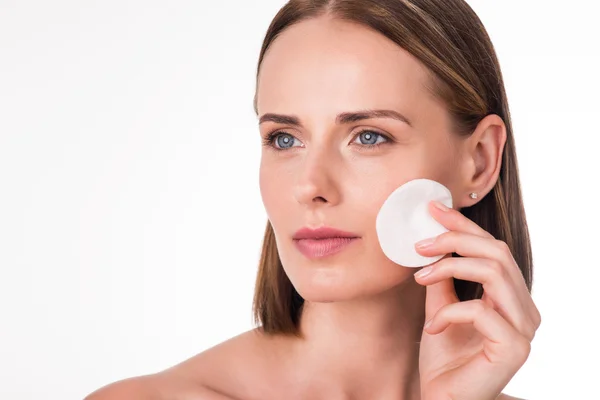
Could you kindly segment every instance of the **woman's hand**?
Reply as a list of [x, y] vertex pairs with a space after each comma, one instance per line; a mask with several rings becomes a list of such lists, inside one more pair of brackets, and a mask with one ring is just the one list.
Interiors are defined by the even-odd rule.
[[[445, 257], [416, 273], [415, 278], [419, 284], [426, 285], [425, 326], [421, 340], [419, 365], [422, 400], [492, 400], [497, 398], [503, 389], [528, 358], [530, 351], [530, 344], [541, 322], [540, 314], [528, 291], [523, 277], [507, 245], [500, 241], [456, 210], [442, 211], [432, 202], [430, 206], [430, 214], [450, 231], [437, 236], [433, 243], [425, 247], [416, 246], [417, 251], [424, 256], [446, 255]], [[482, 283], [484, 291], [482, 299], [459, 302], [453, 283], [452, 277]], [[464, 257], [450, 257], [453, 252]]]

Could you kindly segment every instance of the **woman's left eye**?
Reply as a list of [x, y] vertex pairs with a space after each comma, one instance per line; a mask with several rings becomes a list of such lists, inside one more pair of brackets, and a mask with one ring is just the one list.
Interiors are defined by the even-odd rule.
[[[369, 147], [376, 146], [389, 141], [387, 137], [382, 134], [369, 130], [364, 130], [357, 134], [356, 138], [352, 143], [360, 144]], [[356, 140], [359, 140], [359, 143], [356, 143]]]

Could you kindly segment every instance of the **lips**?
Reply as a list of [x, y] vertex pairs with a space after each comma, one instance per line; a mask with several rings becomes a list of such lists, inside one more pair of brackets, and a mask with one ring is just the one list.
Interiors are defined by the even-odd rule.
[[303, 228], [296, 232], [293, 238], [296, 246], [299, 251], [308, 258], [323, 258], [337, 253], [345, 249], [351, 244], [357, 241], [361, 238], [356, 234], [339, 230], [334, 228], [326, 227], [322, 227], [317, 229]]
[[346, 232], [341, 230], [329, 227], [322, 227], [315, 229], [305, 227], [295, 232], [293, 239], [297, 240], [306, 239], [316, 239], [339, 238], [358, 238], [359, 235], [350, 232]]
[[315, 258], [323, 258], [337, 253], [343, 250], [352, 243], [359, 240], [358, 238], [331, 238], [327, 239], [307, 239], [295, 240], [294, 242], [299, 251], [308, 258], [314, 259]]

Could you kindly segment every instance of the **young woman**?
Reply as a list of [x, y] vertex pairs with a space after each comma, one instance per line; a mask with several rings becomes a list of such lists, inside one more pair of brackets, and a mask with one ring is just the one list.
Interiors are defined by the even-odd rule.
[[[477, 400], [510, 399], [500, 392], [529, 357], [530, 343], [542, 319], [531, 298], [532, 260], [528, 231], [522, 202], [511, 122], [501, 71], [492, 44], [478, 17], [463, 0], [291, 0], [279, 11], [267, 31], [258, 64], [255, 105], [263, 148], [260, 170], [260, 188], [268, 219], [256, 287], [254, 309], [258, 326], [162, 372], [113, 383], [88, 396], [88, 400], [115, 399], [304, 399]], [[446, 255], [439, 261], [417, 272], [387, 260], [378, 243], [374, 220], [380, 207], [392, 190], [414, 178], [430, 178], [446, 185], [453, 194], [453, 210], [430, 204], [430, 214], [450, 231], [416, 247], [423, 256]], [[334, 252], [330, 246], [339, 239], [315, 240], [318, 232], [328, 237], [351, 236]]]

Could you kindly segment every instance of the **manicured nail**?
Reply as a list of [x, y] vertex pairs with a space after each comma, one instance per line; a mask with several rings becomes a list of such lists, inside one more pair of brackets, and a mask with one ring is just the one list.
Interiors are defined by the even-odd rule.
[[435, 201], [433, 202], [435, 207], [445, 212], [449, 211], [450, 209], [442, 203], [438, 201]]
[[432, 269], [431, 265], [426, 267], [422, 268], [421, 270], [414, 274], [417, 278], [421, 278], [426, 276], [431, 273]]
[[420, 249], [422, 249], [432, 245], [435, 242], [436, 238], [434, 237], [432, 238], [430, 238], [422, 240], [416, 243], [415, 246]]

